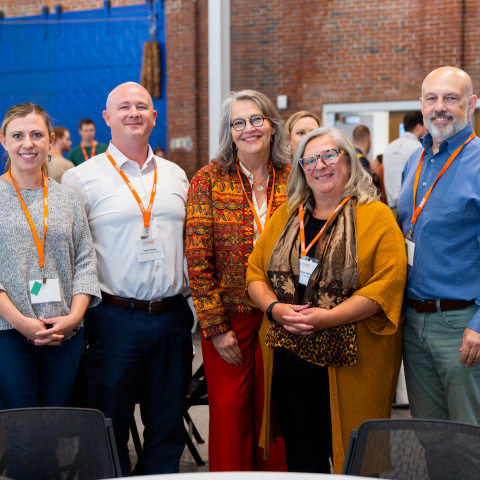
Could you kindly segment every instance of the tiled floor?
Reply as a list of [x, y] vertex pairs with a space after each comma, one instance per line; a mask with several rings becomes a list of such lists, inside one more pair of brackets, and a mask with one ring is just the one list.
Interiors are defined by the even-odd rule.
[[[205, 466], [197, 466], [191, 454], [186, 447], [182, 456], [180, 464], [180, 472], [197, 472], [208, 471], [208, 431], [209, 415], [208, 406], [197, 406], [190, 409], [190, 414], [200, 434], [206, 442], [203, 444], [198, 444], [194, 441], [198, 451], [206, 464]], [[199, 331], [193, 337], [193, 342], [196, 350], [196, 354], [193, 363], [193, 372], [202, 364], [202, 357], [200, 337]], [[392, 409], [392, 418], [411, 418], [410, 409]], [[139, 408], [137, 404], [135, 416], [139, 433], [141, 439], [143, 439], [143, 425], [141, 421]], [[129, 446], [131, 461], [134, 466], [137, 461], [137, 457], [132, 440], [130, 439]]]

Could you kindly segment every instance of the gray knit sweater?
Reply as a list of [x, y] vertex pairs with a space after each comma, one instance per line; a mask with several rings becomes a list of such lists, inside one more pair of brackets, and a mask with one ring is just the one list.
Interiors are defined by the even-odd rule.
[[[97, 276], [95, 251], [85, 212], [80, 199], [74, 191], [50, 179], [48, 189], [49, 219], [44, 248], [45, 268], [46, 277], [50, 279], [58, 278], [62, 301], [34, 304], [30, 304], [29, 281], [43, 278], [33, 235], [20, 203], [15, 188], [0, 178], [0, 289], [4, 290], [15, 307], [24, 315], [31, 318], [52, 318], [69, 314], [73, 296], [77, 294], [91, 294], [92, 298], [89, 307], [95, 306], [102, 300]], [[43, 230], [43, 188], [33, 190], [19, 189], [31, 216], [41, 241]], [[0, 330], [7, 330], [13, 327], [0, 316]]]

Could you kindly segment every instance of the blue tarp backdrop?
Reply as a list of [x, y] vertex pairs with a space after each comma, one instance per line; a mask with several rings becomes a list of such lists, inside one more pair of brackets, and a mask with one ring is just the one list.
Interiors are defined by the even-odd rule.
[[[110, 132], [102, 117], [107, 95], [115, 86], [127, 81], [139, 82], [144, 42], [151, 40], [150, 31], [155, 28], [154, 39], [160, 42], [161, 56], [161, 98], [153, 101], [158, 114], [156, 125], [150, 138], [150, 145], [166, 147], [167, 139], [166, 116], [167, 112], [166, 97], [165, 19], [162, 0], [148, 0], [145, 5], [127, 7], [109, 8], [107, 1], [103, 10], [61, 13], [58, 7], [55, 14], [48, 14], [45, 8], [42, 16], [7, 19], [0, 20], [0, 49], [2, 56], [0, 63], [0, 120], [12, 105], [28, 101], [41, 105], [53, 119], [54, 124], [69, 128], [74, 146], [79, 143], [78, 123], [81, 118], [91, 118], [96, 124], [96, 140], [106, 143], [110, 141]], [[3, 174], [3, 157], [0, 167]]]

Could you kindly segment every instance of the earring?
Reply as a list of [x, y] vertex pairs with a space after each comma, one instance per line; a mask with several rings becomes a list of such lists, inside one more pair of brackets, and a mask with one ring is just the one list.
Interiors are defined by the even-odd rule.
[[51, 161], [51, 156], [52, 155], [48, 154], [48, 163], [52, 162]]
[[9, 155], [8, 152], [5, 152], [5, 160], [8, 160], [9, 159]]
[[231, 144], [231, 150], [233, 151], [237, 151], [238, 149], [238, 148], [235, 143], [235, 142], [232, 141]]
[[271, 143], [274, 143], [276, 139], [276, 134], [272, 134], [274, 135], [271, 135]]
[[291, 145], [288, 145], [287, 148], [290, 149], [291, 149]]

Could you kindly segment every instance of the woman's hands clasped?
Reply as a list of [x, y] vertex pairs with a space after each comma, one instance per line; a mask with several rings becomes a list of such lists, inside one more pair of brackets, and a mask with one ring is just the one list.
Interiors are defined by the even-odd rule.
[[285, 307], [289, 307], [292, 312], [284, 314], [279, 308], [278, 311], [281, 318], [277, 319], [275, 311], [276, 304], [272, 309], [273, 317], [278, 323], [282, 324], [287, 331], [293, 334], [304, 335], [311, 335], [316, 331], [323, 330], [329, 327], [328, 322], [329, 311], [321, 308], [308, 308], [308, 305], [301, 305], [303, 306], [280, 304]]

